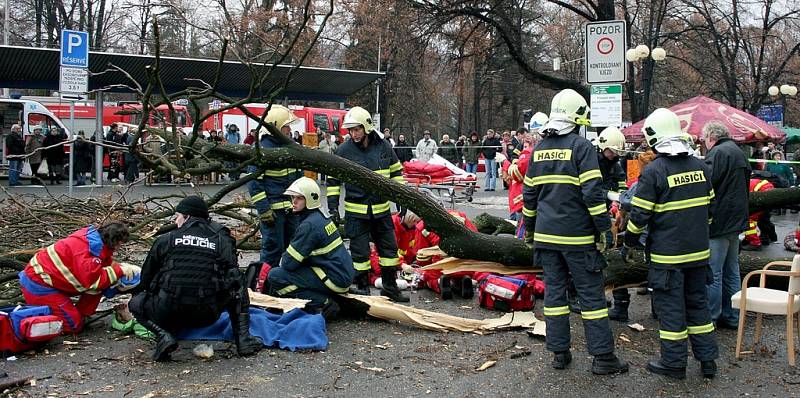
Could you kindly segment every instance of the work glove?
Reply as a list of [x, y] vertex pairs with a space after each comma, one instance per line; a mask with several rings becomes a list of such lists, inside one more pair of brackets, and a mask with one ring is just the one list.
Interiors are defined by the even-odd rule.
[[342, 221], [338, 211], [338, 209], [332, 209], [334, 210], [330, 212], [331, 216], [331, 221], [337, 226], [342, 224]]
[[121, 263], [120, 266], [122, 270], [123, 274], [127, 279], [132, 280], [137, 276], [141, 274], [141, 267], [134, 265], [126, 263]]
[[274, 210], [270, 209], [266, 211], [262, 213], [261, 213], [259, 217], [261, 222], [265, 224], [267, 227], [271, 227], [275, 225], [276, 221], [275, 219], [275, 215]]
[[640, 234], [636, 234], [629, 231], [626, 231], [624, 241], [624, 245], [629, 248], [631, 249], [636, 248], [641, 246], [639, 242]]
[[611, 242], [609, 241], [610, 235], [610, 229], [605, 231], [600, 232], [599, 236], [596, 242], [597, 249], [600, 253], [604, 253], [611, 246]]
[[534, 244], [534, 232], [529, 230], [526, 230], [524, 236], [524, 242], [527, 246], [532, 247]]

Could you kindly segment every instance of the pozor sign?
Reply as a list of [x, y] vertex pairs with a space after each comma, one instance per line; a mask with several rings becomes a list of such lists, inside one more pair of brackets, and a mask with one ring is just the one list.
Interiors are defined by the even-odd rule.
[[611, 83], [622, 83], [626, 81], [627, 70], [625, 60], [626, 27], [624, 21], [604, 21], [585, 24], [585, 54], [586, 80], [588, 84]]

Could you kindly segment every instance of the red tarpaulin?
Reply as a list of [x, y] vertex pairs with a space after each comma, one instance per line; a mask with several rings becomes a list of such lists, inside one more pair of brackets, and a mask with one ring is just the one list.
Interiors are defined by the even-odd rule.
[[[785, 140], [786, 134], [778, 128], [769, 124], [753, 115], [703, 96], [698, 96], [668, 108], [677, 114], [681, 121], [681, 128], [686, 132], [695, 137], [702, 137], [702, 127], [709, 121], [716, 120], [724, 124], [729, 129], [732, 139], [738, 143], [744, 143], [760, 141], [769, 141], [780, 143]], [[642, 120], [622, 130], [628, 142], [641, 142], [643, 138], [642, 128], [645, 120]]]

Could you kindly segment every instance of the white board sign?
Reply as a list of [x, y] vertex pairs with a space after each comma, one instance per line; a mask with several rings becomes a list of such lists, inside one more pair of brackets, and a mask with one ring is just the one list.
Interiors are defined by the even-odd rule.
[[625, 58], [626, 36], [626, 26], [624, 21], [604, 21], [585, 24], [585, 30], [586, 80], [587, 84], [610, 83], [622, 83], [626, 81], [627, 69]]
[[60, 74], [59, 91], [65, 93], [75, 93], [82, 94], [88, 92], [88, 72], [85, 68], [62, 67], [60, 69]]

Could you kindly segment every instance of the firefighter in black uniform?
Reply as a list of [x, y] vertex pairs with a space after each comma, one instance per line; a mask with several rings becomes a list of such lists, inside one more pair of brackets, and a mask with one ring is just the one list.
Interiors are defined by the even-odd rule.
[[138, 322], [154, 333], [157, 339], [153, 359], [159, 361], [168, 360], [171, 352], [178, 348], [178, 344], [173, 334], [182, 329], [209, 326], [218, 320], [222, 311], [228, 310], [230, 317], [238, 355], [253, 354], [263, 347], [261, 341], [249, 334], [249, 297], [237, 264], [235, 242], [227, 228], [210, 220], [206, 203], [198, 196], [189, 196], [181, 201], [176, 208], [176, 224], [178, 228], [157, 238], [142, 267], [140, 290], [129, 302], [129, 307]]
[[292, 210], [300, 217], [300, 223], [288, 247], [281, 260], [280, 267], [271, 269], [269, 275], [271, 294], [280, 297], [291, 297], [312, 300], [305, 308], [310, 311], [321, 312], [328, 320], [338, 314], [338, 306], [333, 299], [335, 295], [347, 292], [352, 283], [355, 272], [350, 254], [346, 249], [336, 226], [330, 219], [329, 213], [320, 206], [321, 195], [319, 187], [315, 181], [307, 177], [301, 177], [290, 186], [285, 193], [292, 198]]
[[589, 141], [577, 134], [581, 125], [587, 125], [589, 109], [585, 99], [573, 90], [567, 89], [558, 93], [552, 100], [550, 118], [543, 128], [544, 138], [534, 149], [524, 181], [523, 189], [525, 225], [532, 226], [525, 234], [533, 234], [534, 248], [534, 264], [543, 267], [546, 286], [544, 309], [547, 331], [546, 348], [554, 353], [553, 368], [564, 369], [571, 362], [570, 341], [569, 309], [566, 292], [570, 274], [577, 290], [589, 353], [594, 356], [592, 372], [596, 374], [608, 374], [626, 372], [629, 366], [614, 355], [614, 345], [604, 293], [604, 280], [602, 271], [607, 265], [599, 249], [605, 239], [599, 239], [611, 228], [601, 184], [602, 180], [594, 147]]
[[[282, 254], [288, 245], [297, 223], [297, 218], [292, 215], [290, 200], [284, 193], [291, 183], [302, 176], [302, 171], [291, 168], [267, 170], [258, 178], [248, 183], [248, 189], [251, 199], [259, 214], [260, 218], [261, 245], [260, 262], [275, 266], [279, 263]], [[288, 137], [291, 133], [290, 124], [297, 119], [289, 108], [274, 104], [265, 118], [265, 123], [271, 123]], [[275, 148], [281, 146], [265, 128], [261, 128], [259, 144], [261, 148]], [[254, 270], [256, 276], [260, 270]]]
[[648, 278], [654, 308], [660, 322], [661, 358], [647, 364], [648, 371], [678, 379], [685, 378], [687, 359], [687, 340], [691, 342], [693, 354], [701, 363], [703, 377], [711, 378], [715, 376], [718, 350], [714, 326], [711, 320], [707, 299], [706, 283], [709, 276], [709, 226], [711, 222], [714, 193], [710, 178], [710, 172], [702, 161], [689, 154], [693, 153], [686, 135], [681, 131], [679, 118], [671, 111], [662, 108], [654, 111], [644, 122], [645, 141], [653, 148], [657, 155], [656, 159], [642, 171], [635, 194], [631, 201], [632, 207], [625, 240], [626, 245], [634, 247], [645, 227], [649, 229], [644, 249], [650, 268]]
[[[375, 196], [355, 185], [347, 183], [345, 187], [345, 231], [350, 240], [350, 249], [356, 274], [355, 280], [358, 293], [369, 294], [370, 240], [375, 244], [379, 257], [383, 283], [382, 294], [397, 302], [408, 302], [409, 298], [403, 295], [396, 284], [397, 265], [399, 265], [398, 250], [390, 212], [390, 203]], [[342, 126], [348, 129], [351, 138], [341, 145], [336, 151], [337, 155], [356, 163], [396, 182], [405, 183], [402, 173], [402, 166], [391, 146], [373, 127], [371, 117], [368, 111], [360, 107], [353, 107], [345, 116]], [[329, 178], [327, 184], [328, 207], [335, 222], [339, 217], [339, 199], [341, 192], [341, 184], [338, 179]]]
[[[611, 200], [607, 198], [607, 193], [612, 192], [618, 193], [627, 190], [626, 179], [626, 175], [620, 164], [620, 155], [624, 153], [625, 138], [622, 132], [616, 127], [611, 126], [604, 129], [597, 138], [598, 155], [598, 162], [602, 177], [602, 182], [601, 186], [607, 199], [606, 200], [607, 205], [611, 205]], [[609, 312], [609, 319], [625, 322], [628, 322], [628, 309], [630, 302], [630, 295], [627, 288], [615, 289], [612, 293], [614, 300], [613, 308]], [[611, 242], [613, 237], [607, 233], [607, 242]]]

